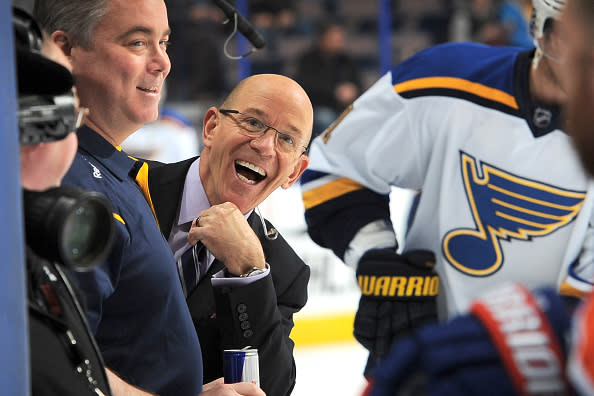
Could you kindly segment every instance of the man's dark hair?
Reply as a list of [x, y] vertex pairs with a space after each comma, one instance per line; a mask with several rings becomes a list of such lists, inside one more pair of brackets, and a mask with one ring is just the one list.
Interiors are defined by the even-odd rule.
[[55, 31], [61, 30], [69, 34], [74, 42], [86, 49], [92, 48], [93, 42], [93, 34], [96, 27], [100, 20], [104, 17], [108, 10], [110, 0], [36, 0], [33, 9], [33, 16], [40, 25], [43, 31], [49, 35]]

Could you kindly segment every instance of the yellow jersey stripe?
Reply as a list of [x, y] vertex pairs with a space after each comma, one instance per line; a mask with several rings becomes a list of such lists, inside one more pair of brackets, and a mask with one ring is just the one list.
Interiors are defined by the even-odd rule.
[[395, 92], [402, 93], [408, 91], [424, 89], [433, 89], [438, 88], [449, 89], [467, 92], [490, 100], [498, 102], [517, 110], [519, 107], [514, 97], [506, 92], [477, 83], [472, 82], [464, 79], [452, 77], [425, 77], [411, 80], [394, 85]]
[[118, 221], [119, 221], [123, 224], [125, 225], [126, 224], [122, 217], [118, 214], [117, 213], [113, 213], [113, 217]]
[[158, 226], [159, 224], [154, 207], [150, 194], [148, 183], [148, 165], [145, 161], [136, 175], [136, 181], [142, 191], [144, 196], [150, 207], [156, 222]]
[[561, 286], [559, 291], [560, 295], [578, 298], [583, 300], [587, 298], [591, 293], [592, 292], [588, 292], [581, 290], [580, 290], [572, 286], [567, 282], [563, 282]]
[[304, 192], [302, 196], [305, 208], [308, 209], [350, 192], [364, 188], [362, 185], [348, 178], [340, 178], [316, 188]]

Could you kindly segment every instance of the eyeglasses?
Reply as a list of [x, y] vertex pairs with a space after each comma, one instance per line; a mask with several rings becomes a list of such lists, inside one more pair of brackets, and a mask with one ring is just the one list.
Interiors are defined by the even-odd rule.
[[225, 115], [236, 114], [237, 116], [231, 118], [234, 118], [241, 128], [240, 133], [250, 137], [256, 138], [262, 136], [271, 128], [275, 133], [275, 146], [282, 152], [289, 154], [303, 154], [307, 151], [307, 147], [303, 145], [301, 140], [297, 139], [289, 134], [282, 132], [254, 117], [240, 112], [241, 111], [230, 109], [219, 109], [219, 112]]

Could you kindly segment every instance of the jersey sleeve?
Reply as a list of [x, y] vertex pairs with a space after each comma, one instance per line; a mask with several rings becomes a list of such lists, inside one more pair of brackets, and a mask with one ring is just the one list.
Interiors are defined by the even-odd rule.
[[428, 157], [426, 153], [431, 143], [426, 132], [430, 130], [424, 122], [424, 109], [412, 100], [408, 100], [397, 94], [391, 71], [381, 78], [340, 115], [338, 119], [320, 136], [312, 142], [309, 170], [348, 178], [380, 194], [389, 194], [391, 185], [407, 188], [419, 188], [422, 183]]
[[[420, 188], [424, 177], [425, 164], [422, 154], [422, 133], [410, 125], [410, 115], [405, 111], [410, 105], [394, 89], [390, 71], [353, 103], [324, 133], [313, 141], [310, 153], [310, 165], [302, 178], [302, 194], [308, 231], [313, 240], [321, 246], [331, 249], [342, 260], [350, 242], [361, 228], [378, 220], [390, 225], [389, 194], [393, 185], [408, 188]], [[396, 245], [395, 237], [392, 245]]]
[[576, 221], [581, 223], [579, 227], [575, 227], [576, 231], [572, 237], [568, 242], [568, 255], [566, 259], [567, 264], [560, 274], [559, 287], [559, 293], [565, 297], [573, 298], [575, 301], [584, 300], [592, 293], [594, 282], [594, 184], [590, 183], [587, 196]]
[[565, 278], [560, 287], [560, 294], [567, 297], [571, 297], [579, 299], [583, 299], [591, 293], [594, 285], [594, 226], [591, 222], [587, 228], [584, 241], [577, 259], [570, 264]]

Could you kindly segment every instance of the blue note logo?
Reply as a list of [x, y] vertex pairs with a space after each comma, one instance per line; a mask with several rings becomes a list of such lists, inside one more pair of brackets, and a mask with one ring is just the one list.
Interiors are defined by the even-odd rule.
[[501, 240], [517, 239], [526, 241], [550, 234], [574, 220], [583, 204], [586, 193], [566, 190], [516, 176], [484, 163], [477, 164], [476, 159], [461, 151], [461, 169], [466, 193], [475, 224], [475, 229], [456, 229], [447, 233], [443, 239], [442, 246], [445, 257], [450, 264], [463, 273], [474, 276], [488, 276], [498, 271], [504, 263], [504, 256], [501, 245]]

